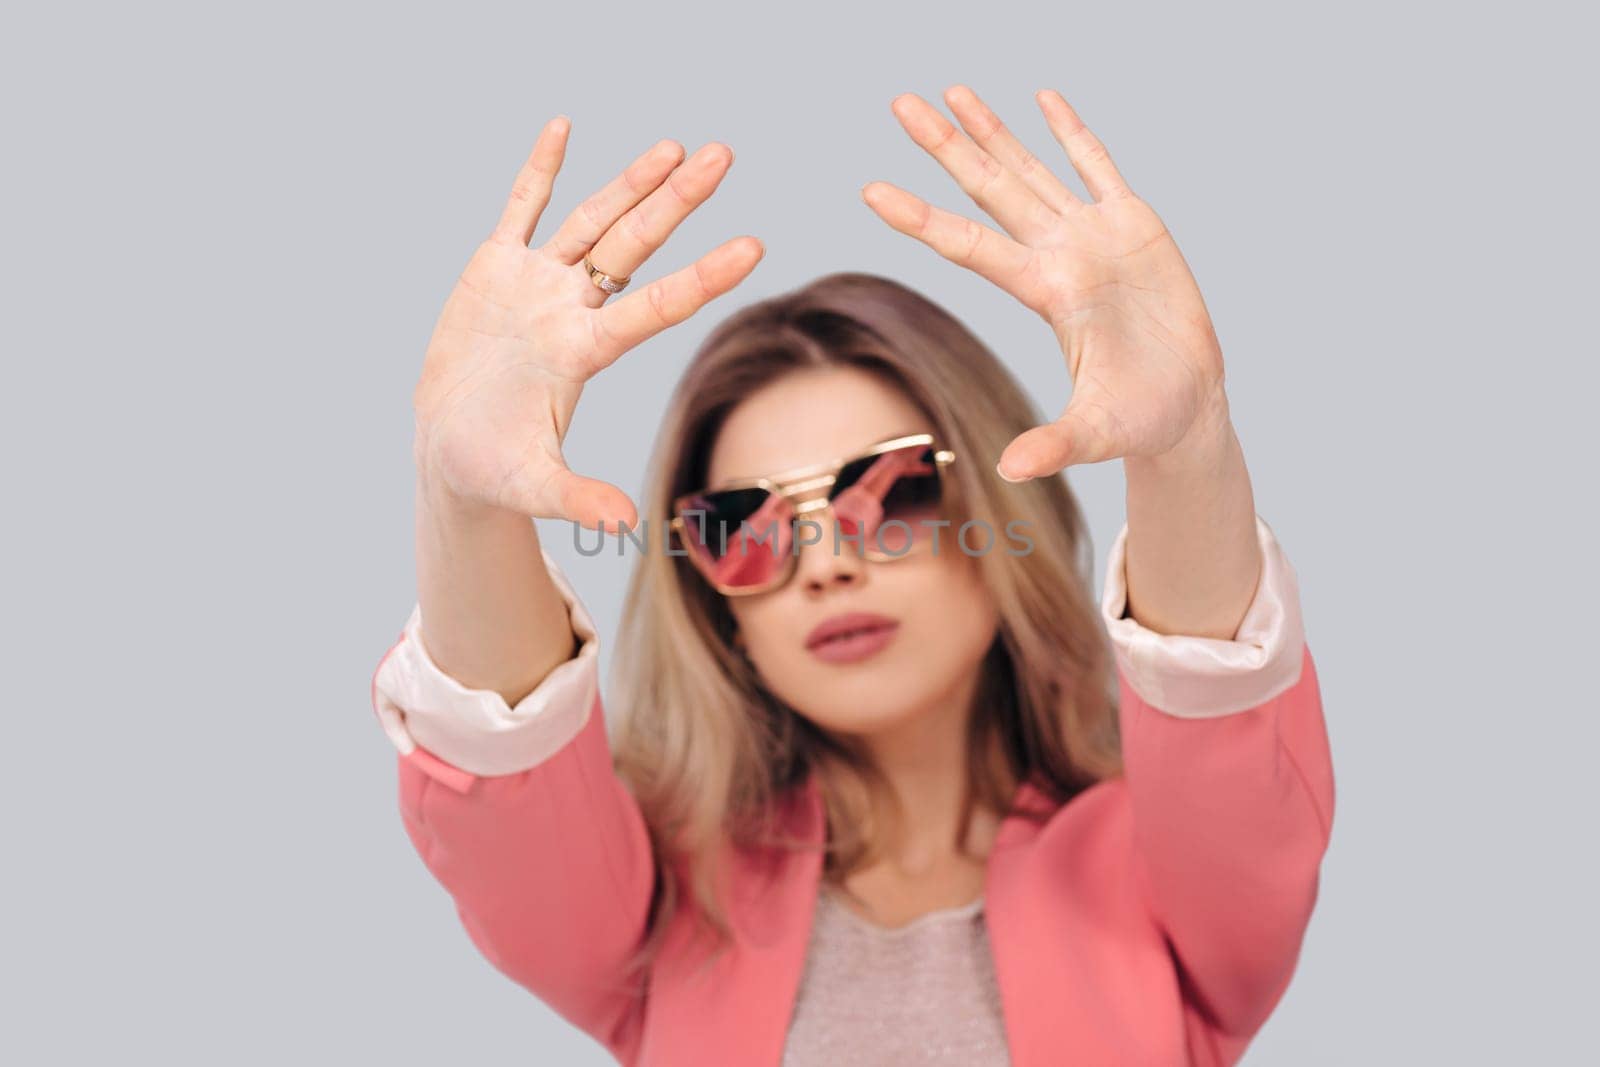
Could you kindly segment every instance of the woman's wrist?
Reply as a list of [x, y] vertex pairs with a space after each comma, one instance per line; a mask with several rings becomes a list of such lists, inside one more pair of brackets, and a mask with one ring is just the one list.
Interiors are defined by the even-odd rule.
[[1130, 614], [1144, 626], [1161, 633], [1230, 638], [1252, 597], [1261, 564], [1256, 538], [1253, 494], [1244, 457], [1220, 390], [1178, 445], [1159, 456], [1125, 458], [1129, 544], [1127, 575]]
[[419, 423], [414, 437], [413, 456], [418, 504], [437, 518], [472, 522], [481, 521], [503, 510], [483, 500], [467, 498], [453, 490], [433, 456], [434, 450], [429, 447], [429, 437]]
[[1220, 384], [1204, 402], [1189, 428], [1177, 444], [1167, 451], [1153, 456], [1126, 457], [1125, 468], [1129, 463], [1135, 468], [1143, 467], [1155, 472], [1199, 471], [1216, 468], [1225, 458], [1236, 443], [1228, 400]]

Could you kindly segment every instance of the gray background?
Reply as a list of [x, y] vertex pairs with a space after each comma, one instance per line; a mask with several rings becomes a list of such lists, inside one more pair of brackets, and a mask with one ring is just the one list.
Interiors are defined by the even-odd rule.
[[[969, 215], [978, 211], [901, 130], [887, 107], [894, 94], [970, 83], [1063, 175], [1069, 172], [1030, 97], [1044, 85], [1063, 89], [1177, 236], [1214, 311], [1258, 503], [1297, 567], [1335, 748], [1340, 803], [1319, 906], [1293, 986], [1247, 1057], [1250, 1064], [1575, 1062], [1592, 1058], [1595, 696], [1592, 534], [1594, 209], [1591, 27], [1561, 22], [1551, 5], [1325, 6], [682, 5], [625, 6], [35, 6], [11, 13], [1, 49], [6, 106], [4, 458], [6, 469], [3, 960], [10, 1062], [444, 1062], [605, 1063], [599, 1048], [481, 960], [405, 838], [396, 809], [394, 756], [370, 711], [368, 681], [414, 601], [409, 399], [434, 316], [546, 118], [574, 118], [569, 158], [541, 233], [658, 137], [734, 146], [730, 178], [641, 275], [654, 278], [740, 232], [760, 235], [769, 254], [744, 286], [600, 375], [586, 393], [567, 447], [573, 467], [636, 492], [665, 397], [698, 340], [733, 307], [840, 268], [902, 278], [954, 310], [999, 352], [1053, 415], [1070, 384], [1047, 327], [1001, 292], [883, 225], [858, 198], [863, 183], [884, 178]], [[548, 525], [544, 530], [609, 639], [626, 575], [613, 560], [584, 560]], [[1072, 470], [1101, 561], [1124, 516], [1120, 463]]]

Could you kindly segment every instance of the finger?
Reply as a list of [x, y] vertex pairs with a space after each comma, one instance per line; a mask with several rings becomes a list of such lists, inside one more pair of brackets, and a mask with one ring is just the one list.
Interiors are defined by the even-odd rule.
[[886, 182], [872, 182], [862, 189], [863, 200], [891, 227], [921, 241], [946, 258], [983, 276], [1032, 307], [1037, 303], [1025, 288], [1028, 264], [1034, 254], [1031, 249], [977, 222], [931, 206], [917, 197]]
[[541, 131], [528, 158], [518, 172], [509, 199], [495, 228], [495, 235], [506, 240], [515, 240], [524, 245], [529, 242], [540, 218], [548, 203], [556, 176], [563, 162], [571, 122], [562, 114], [549, 121]]
[[1047, 237], [1056, 230], [1057, 216], [1020, 178], [958, 130], [935, 109], [915, 94], [905, 93], [895, 99], [891, 106], [898, 120], [918, 145], [931, 154], [984, 211], [1017, 240], [1030, 243]]
[[532, 516], [563, 516], [585, 528], [618, 531], [619, 523], [637, 526], [637, 510], [627, 495], [617, 487], [601, 480], [580, 476], [563, 467], [550, 474], [533, 479], [519, 475], [509, 480], [501, 489], [499, 506]]
[[1041, 201], [1057, 212], [1063, 212], [1081, 203], [1080, 199], [1013, 135], [993, 111], [969, 87], [958, 85], [946, 90], [945, 99], [968, 134], [977, 145], [1018, 176]]
[[[591, 262], [599, 269], [616, 278], [629, 277], [658, 249], [691, 212], [706, 201], [726, 174], [734, 155], [726, 145], [714, 143], [703, 147], [673, 171], [667, 179], [606, 232], [588, 254]], [[597, 286], [587, 285], [587, 300], [591, 307], [600, 307], [610, 295]]]
[[1121, 436], [1115, 419], [1108, 409], [1096, 404], [1073, 402], [1057, 421], [1032, 428], [1016, 437], [1002, 453], [996, 468], [1002, 477], [1015, 481], [1053, 475], [1072, 465], [1097, 463], [1116, 458], [1127, 451], [1120, 446]]
[[1132, 195], [1102, 143], [1087, 127], [1061, 95], [1053, 90], [1041, 90], [1036, 97], [1052, 133], [1065, 150], [1071, 163], [1090, 193], [1097, 201]]
[[748, 275], [764, 254], [764, 248], [759, 240], [749, 235], [727, 241], [690, 265], [651, 283], [643, 289], [599, 310], [594, 317], [596, 350], [602, 369], [626, 351], [659, 332], [688, 318], [709, 301], [731, 289]]
[[621, 216], [658, 187], [683, 159], [683, 147], [675, 141], [663, 140], [637, 158], [620, 174], [599, 191], [585, 200], [574, 209], [545, 247], [561, 262], [569, 265], [577, 263]]

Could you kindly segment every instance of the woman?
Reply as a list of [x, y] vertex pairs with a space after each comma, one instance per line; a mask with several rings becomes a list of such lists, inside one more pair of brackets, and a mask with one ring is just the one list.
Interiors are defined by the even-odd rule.
[[[896, 117], [1006, 232], [954, 217], [882, 182], [863, 189], [880, 218], [1008, 291], [1052, 325], [1074, 384], [1062, 417], [1039, 427], [1018, 384], [957, 320], [905, 287], [867, 274], [836, 274], [734, 314], [704, 342], [670, 402], [649, 476], [645, 522], [618, 488], [568, 471], [560, 451], [584, 382], [628, 350], [738, 284], [762, 255], [754, 238], [738, 238], [637, 292], [607, 302], [726, 174], [732, 153], [715, 143], [687, 158], [663, 141], [573, 212], [541, 248], [528, 247], [564, 155], [568, 124], [558, 117], [544, 128], [493, 234], [476, 252], [441, 314], [415, 395], [419, 604], [374, 676], [373, 705], [399, 752], [402, 817], [426, 865], [453, 896], [469, 936], [495, 965], [627, 1063], [1233, 1063], [1288, 984], [1313, 905], [1332, 814], [1333, 784], [1316, 675], [1303, 635], [1294, 573], [1255, 506], [1223, 387], [1223, 360], [1200, 294], [1172, 239], [1060, 95], [1041, 92], [1037, 102], [1091, 197], [1082, 201], [1026, 151], [967, 88], [946, 94], [965, 134], [911, 93], [894, 101]], [[642, 543], [619, 634], [616, 686], [624, 710], [613, 744], [603, 724], [595, 627], [527, 517], [565, 518]], [[1097, 615], [1086, 526], [1061, 471], [1119, 457], [1127, 470], [1128, 522], [1114, 542]]]

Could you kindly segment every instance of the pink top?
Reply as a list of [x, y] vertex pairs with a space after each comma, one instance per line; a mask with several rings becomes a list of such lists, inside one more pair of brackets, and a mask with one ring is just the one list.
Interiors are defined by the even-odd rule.
[[[1015, 801], [1048, 817], [1041, 826], [1015, 816], [1003, 820], [986, 863], [983, 914], [1011, 1063], [1024, 1067], [1060, 1064], [1232, 1064], [1275, 1006], [1293, 975], [1331, 829], [1334, 784], [1316, 669], [1304, 637], [1296, 576], [1266, 522], [1256, 517], [1265, 566], [1254, 598], [1233, 640], [1158, 634], [1125, 617], [1125, 525], [1112, 544], [1101, 608], [1118, 667], [1124, 773], [1057, 805], [1025, 783]], [[629, 1065], [702, 1064], [781, 1065], [791, 1030], [808, 1025], [800, 997], [818, 914], [821, 862], [817, 849], [774, 857], [728, 852], [734, 946], [707, 969], [685, 955], [688, 914], [678, 915], [647, 981], [626, 982], [621, 966], [643, 936], [656, 870], [642, 814], [612, 766], [599, 687], [597, 634], [570, 584], [547, 553], [545, 560], [566, 602], [581, 648], [513, 708], [493, 691], [466, 689], [433, 665], [420, 641], [418, 608], [374, 672], [372, 706], [398, 754], [400, 816], [422, 860], [453, 898], [461, 923], [490, 962]], [[819, 847], [827, 829], [814, 777], [786, 796], [781, 815], [790, 832]]]
[[842, 1064], [932, 1067], [1006, 1067], [1009, 1063], [1000, 995], [985, 928], [982, 897], [963, 905], [928, 912], [899, 927], [885, 927], [859, 915], [834, 887], [824, 886], [819, 896], [811, 938], [785, 1046], [782, 1067], [838, 1067]]

